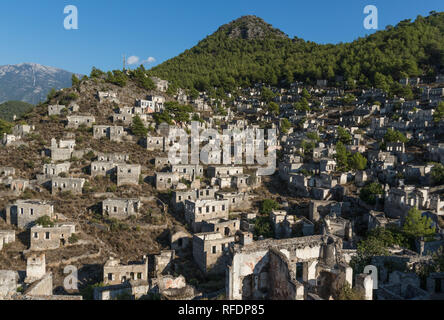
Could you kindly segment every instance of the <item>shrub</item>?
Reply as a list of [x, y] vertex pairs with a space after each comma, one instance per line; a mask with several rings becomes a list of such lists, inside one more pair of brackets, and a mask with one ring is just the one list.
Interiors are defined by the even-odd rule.
[[367, 185], [361, 189], [360, 194], [360, 198], [365, 202], [371, 205], [375, 205], [376, 203], [376, 196], [378, 195], [382, 195], [384, 192], [382, 185], [376, 182], [374, 182]]
[[35, 221], [37, 225], [40, 225], [44, 227], [52, 227], [54, 226], [54, 222], [51, 220], [49, 216], [45, 215], [45, 216], [40, 217]]
[[73, 234], [69, 237], [68, 242], [71, 244], [77, 243], [79, 240], [79, 238], [77, 234]]
[[271, 238], [274, 236], [274, 232], [271, 224], [270, 219], [268, 216], [260, 216], [255, 219], [254, 235], [256, 238], [260, 236], [262, 236], [265, 238]]
[[274, 210], [279, 208], [279, 204], [275, 201], [271, 199], [265, 199], [261, 204], [260, 212], [263, 214], [267, 214], [268, 215]]

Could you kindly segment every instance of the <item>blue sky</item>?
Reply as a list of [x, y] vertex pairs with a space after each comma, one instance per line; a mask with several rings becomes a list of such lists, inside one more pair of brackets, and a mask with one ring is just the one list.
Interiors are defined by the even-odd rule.
[[[291, 0], [226, 0], [222, 1], [210, 0], [183, 0], [167, 1], [135, 0], [131, 1], [103, 0], [1, 0], [0, 5], [0, 40], [3, 45], [0, 55], [0, 65], [32, 62], [56, 67], [79, 73], [88, 74], [93, 66], [106, 70], [121, 68], [123, 55], [140, 57], [140, 62], [152, 57], [157, 61], [144, 65], [148, 68], [175, 56], [195, 45], [200, 40], [214, 32], [220, 26], [244, 15], [253, 14], [258, 16], [289, 35], [320, 43], [348, 42], [372, 32], [364, 28], [363, 21], [365, 17], [363, 10], [366, 5], [374, 5], [378, 8], [379, 18], [379, 30], [384, 29], [386, 25], [394, 25], [406, 18], [414, 19], [419, 15], [427, 16], [430, 11], [444, 11], [444, 0], [428, 0], [424, 1], [412, 0], [313, 0], [309, 1]], [[67, 31], [62, 25], [66, 16], [63, 12], [65, 5], [75, 5], [79, 12], [79, 29]]]

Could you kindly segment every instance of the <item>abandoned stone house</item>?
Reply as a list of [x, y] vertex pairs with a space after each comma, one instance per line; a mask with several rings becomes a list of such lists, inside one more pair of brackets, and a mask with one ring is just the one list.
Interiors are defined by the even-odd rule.
[[119, 162], [123, 163], [127, 161], [129, 161], [129, 155], [121, 153], [106, 153], [98, 152], [97, 155], [97, 161], [110, 162], [115, 162], [119, 163]]
[[144, 113], [158, 113], [163, 111], [164, 109], [165, 98], [162, 96], [153, 95], [155, 96], [147, 96], [146, 100], [141, 99], [136, 101], [136, 105], [144, 110]]
[[93, 128], [93, 137], [96, 139], [107, 138], [111, 140], [111, 141], [120, 142], [127, 136], [127, 132], [124, 130], [123, 126], [116, 126], [98, 125], [94, 125]]
[[179, 176], [177, 173], [167, 172], [156, 172], [155, 175], [155, 183], [156, 189], [160, 191], [167, 190], [173, 188], [179, 184]]
[[173, 158], [171, 162], [170, 157], [156, 157], [154, 160], [154, 164], [156, 169], [161, 169], [167, 167], [169, 167], [174, 164], [182, 164], [182, 159], [178, 156], [174, 158]]
[[301, 159], [301, 161], [292, 163], [294, 162], [283, 161], [279, 162], [279, 174], [281, 179], [285, 181], [289, 181], [289, 174], [297, 172], [304, 164]]
[[209, 166], [207, 170], [207, 174], [209, 178], [230, 177], [236, 175], [242, 175], [243, 173], [243, 167], [237, 166]]
[[51, 116], [61, 115], [63, 113], [69, 113], [78, 112], [79, 110], [79, 105], [75, 104], [76, 103], [72, 103], [68, 106], [62, 105], [52, 105], [48, 106], [48, 115]]
[[155, 83], [156, 87], [157, 90], [162, 92], [166, 92], [168, 90], [169, 82], [167, 80], [163, 80], [159, 78], [155, 77], [151, 77], [152, 81]]
[[50, 116], [59, 115], [61, 114], [63, 110], [67, 110], [66, 106], [64, 105], [49, 105], [48, 108], [48, 115]]
[[2, 144], [6, 146], [16, 145], [20, 144], [21, 137], [18, 137], [14, 135], [10, 134], [4, 133], [2, 139]]
[[203, 177], [203, 167], [200, 165], [195, 165], [177, 164], [173, 164], [171, 168], [171, 172], [176, 173], [179, 175], [179, 179], [185, 179], [191, 181], [195, 179], [193, 178], [199, 177]]
[[15, 194], [19, 194], [23, 192], [28, 188], [29, 188], [30, 184], [29, 180], [23, 179], [12, 179], [10, 183], [10, 190], [14, 192]]
[[332, 216], [340, 216], [345, 213], [350, 213], [351, 203], [349, 202], [338, 202], [334, 201], [316, 200], [311, 200], [309, 204], [309, 211], [308, 216], [310, 221], [315, 222], [320, 220], [320, 219], [329, 215]]
[[216, 198], [216, 193], [219, 189], [209, 188], [204, 189], [195, 189], [180, 191], [178, 190], [173, 192], [171, 200], [173, 208], [177, 212], [183, 212], [185, 207], [185, 200], [194, 201], [198, 199], [203, 200], [208, 200]]
[[0, 230], [0, 250], [2, 250], [4, 245], [14, 242], [15, 242], [15, 231], [13, 230]]
[[196, 201], [185, 200], [185, 217], [186, 221], [190, 224], [194, 232], [199, 232], [203, 221], [206, 221], [216, 219], [228, 219], [229, 211], [229, 204], [228, 200], [194, 200]]
[[55, 138], [51, 139], [51, 145], [49, 150], [51, 158], [54, 161], [60, 161], [69, 160], [71, 157], [75, 147], [75, 140], [60, 140], [57, 144], [57, 140]]
[[216, 199], [221, 200], [228, 200], [229, 204], [230, 211], [234, 212], [237, 211], [243, 211], [248, 210], [250, 209], [252, 204], [250, 199], [248, 193], [244, 192], [235, 192], [221, 191], [217, 191], [215, 195]]
[[36, 251], [47, 250], [52, 250], [57, 249], [64, 246], [68, 244], [70, 238], [76, 231], [76, 223], [58, 223], [51, 227], [44, 227], [39, 225], [35, 226], [30, 229], [30, 250]]
[[130, 185], [138, 185], [141, 174], [141, 165], [125, 164], [118, 164], [116, 169], [117, 173], [117, 186]]
[[332, 159], [321, 159], [319, 163], [320, 167], [320, 172], [326, 172], [328, 173], [336, 171], [336, 161]]
[[0, 167], [0, 176], [3, 177], [10, 177], [14, 176], [16, 171], [14, 167]]
[[140, 199], [119, 199], [112, 198], [108, 199], [102, 201], [102, 215], [105, 216], [107, 215], [111, 218], [121, 219], [125, 219], [130, 216], [134, 216], [138, 215], [141, 207], [141, 203]]
[[67, 119], [67, 128], [77, 128], [80, 126], [92, 127], [95, 122], [95, 117], [91, 115], [76, 115], [72, 116], [68, 116]]
[[180, 255], [180, 253], [190, 247], [192, 243], [192, 239], [193, 237], [191, 233], [189, 232], [184, 228], [180, 226], [175, 225], [173, 228], [169, 230], [169, 234], [170, 248]]
[[149, 151], [160, 151], [165, 152], [166, 150], [166, 138], [162, 136], [158, 137], [152, 136], [146, 136], [148, 137], [142, 139], [142, 146], [148, 150]]
[[428, 156], [431, 161], [437, 162], [443, 164], [444, 164], [444, 143], [441, 143], [437, 144], [430, 144], [427, 149], [428, 149]]
[[341, 238], [347, 241], [353, 240], [352, 239], [354, 234], [353, 231], [353, 225], [351, 221], [335, 215], [327, 215], [324, 219], [326, 231], [329, 234], [331, 234]]
[[133, 117], [135, 116], [131, 113], [123, 113], [122, 107], [119, 111], [119, 113], [115, 114], [112, 115], [113, 121], [113, 123], [128, 125], [130, 125], [133, 121]]
[[140, 262], [131, 263], [127, 265], [121, 265], [119, 259], [115, 259], [111, 257], [104, 265], [103, 270], [103, 283], [107, 285], [115, 285], [120, 284], [126, 282], [130, 280], [148, 280], [148, 260], [146, 256], [144, 256], [142, 261]]
[[270, 221], [274, 231], [274, 238], [279, 239], [289, 238], [297, 236], [309, 236], [314, 234], [314, 224], [310, 221], [304, 217], [298, 218], [293, 215], [289, 215], [286, 211], [280, 210], [275, 210], [270, 213]]
[[23, 137], [30, 133], [31, 133], [32, 130], [35, 130], [35, 126], [33, 126], [25, 124], [16, 124], [12, 129], [12, 134], [17, 137]]
[[299, 196], [304, 197], [309, 197], [309, 191], [308, 187], [309, 177], [307, 177], [301, 173], [296, 172], [292, 172], [288, 174], [288, 178], [286, 181], [288, 186], [290, 190]]
[[400, 142], [389, 142], [386, 144], [386, 148], [387, 152], [389, 152], [395, 155], [397, 155], [405, 153], [405, 144]]
[[[46, 258], [45, 253], [34, 253], [27, 257], [26, 277], [25, 282], [26, 283], [31, 283], [39, 280], [43, 278], [46, 274]], [[52, 292], [52, 288], [51, 286], [51, 290]]]
[[97, 94], [97, 96], [100, 102], [106, 102], [106, 101], [110, 102], [119, 103], [120, 102], [117, 96], [117, 93], [112, 91], [108, 91], [104, 92], [98, 91]]
[[77, 195], [82, 194], [84, 185], [86, 180], [82, 178], [71, 178], [53, 177], [51, 180], [51, 193], [54, 195], [61, 192], [70, 192], [73, 194]]
[[214, 232], [218, 232], [225, 237], [235, 236], [238, 231], [240, 231], [241, 221], [238, 219], [227, 220], [223, 219], [215, 219], [213, 220], [208, 220], [203, 222], [201, 229], [201, 233]]
[[307, 298], [307, 293], [316, 293], [328, 299], [331, 283], [325, 283], [320, 286], [318, 280], [322, 277], [322, 272], [326, 271], [341, 277], [342, 281], [347, 281], [351, 286], [353, 275], [352, 269], [346, 265], [341, 254], [342, 242], [339, 238], [332, 236], [315, 235], [317, 236], [301, 237], [279, 240], [269, 240], [259, 241], [243, 246], [235, 245], [231, 253], [231, 260], [228, 266], [226, 281], [226, 295], [229, 300], [253, 299], [303, 300]]
[[43, 173], [45, 177], [56, 177], [58, 176], [62, 173], [69, 173], [70, 167], [70, 162], [63, 162], [65, 163], [61, 163], [53, 164], [54, 163], [48, 164], [44, 164], [43, 167]]
[[6, 223], [16, 225], [20, 228], [25, 228], [29, 229], [34, 223], [38, 218], [45, 216], [52, 218], [54, 213], [53, 205], [39, 200], [18, 200], [13, 204], [11, 204], [6, 207]]
[[90, 167], [90, 173], [92, 177], [101, 176], [105, 177], [105, 176], [114, 174], [116, 172], [117, 164], [111, 161], [92, 161]]
[[249, 190], [251, 182], [250, 181], [250, 175], [244, 174], [238, 174], [232, 176], [231, 185], [230, 187], [236, 188], [239, 192], [245, 192]]
[[203, 272], [210, 273], [224, 273], [229, 257], [229, 248], [235, 241], [235, 236], [227, 237], [223, 236], [220, 232], [208, 232], [206, 233], [198, 233], [193, 235], [193, 256], [196, 263]]
[[389, 218], [403, 218], [405, 215], [411, 208], [416, 207], [420, 209], [427, 209], [431, 207], [430, 198], [428, 188], [417, 188], [414, 186], [404, 186], [400, 188], [391, 188], [386, 194], [384, 204], [384, 211]]
[[150, 291], [150, 286], [147, 280], [129, 280], [120, 284], [111, 285], [107, 285], [99, 287], [95, 287], [93, 293], [93, 300], [104, 300], [106, 301], [111, 300], [118, 300], [123, 298], [121, 297], [130, 297], [135, 300], [140, 299], [145, 296]]

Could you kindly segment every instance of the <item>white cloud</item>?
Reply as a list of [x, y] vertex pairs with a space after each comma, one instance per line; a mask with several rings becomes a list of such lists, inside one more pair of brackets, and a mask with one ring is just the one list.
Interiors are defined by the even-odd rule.
[[128, 65], [133, 65], [139, 63], [140, 59], [139, 57], [135, 56], [130, 56], [127, 60]]
[[145, 63], [149, 63], [147, 64], [152, 63], [153, 63], [157, 60], [153, 57], [148, 57], [147, 59], [142, 62]]

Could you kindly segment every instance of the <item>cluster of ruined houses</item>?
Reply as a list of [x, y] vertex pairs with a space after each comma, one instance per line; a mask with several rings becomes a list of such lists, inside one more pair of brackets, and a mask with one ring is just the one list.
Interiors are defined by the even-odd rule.
[[[177, 127], [161, 124], [140, 143], [149, 153], [164, 154], [154, 159], [155, 171], [153, 183], [158, 192], [171, 191], [170, 207], [189, 227], [170, 230], [170, 249], [136, 263], [121, 264], [118, 259], [112, 258], [103, 266], [103, 286], [94, 290], [95, 299], [108, 300], [127, 294], [137, 298], [155, 292], [174, 298], [190, 298], [196, 295], [195, 289], [185, 283], [185, 278], [168, 275], [176, 256], [188, 251], [202, 272], [224, 275], [226, 280], [226, 297], [230, 299], [328, 299], [345, 283], [360, 290], [367, 299], [427, 299], [443, 290], [444, 273], [430, 274], [425, 289], [420, 286], [416, 273], [389, 270], [386, 265], [396, 263], [410, 270], [426, 260], [444, 244], [444, 238], [436, 218], [444, 214], [444, 204], [440, 197], [440, 186], [431, 186], [432, 164], [419, 163], [404, 142], [384, 142], [383, 138], [389, 128], [404, 132], [407, 138], [426, 142], [427, 160], [444, 164], [444, 145], [436, 139], [443, 133], [443, 122], [433, 122], [434, 109], [444, 98], [444, 89], [439, 85], [423, 86], [421, 99], [406, 102], [403, 98], [389, 99], [383, 91], [376, 89], [362, 90], [354, 102], [354, 111], [347, 114], [338, 109], [338, 123], [329, 122], [329, 111], [341, 105], [345, 91], [327, 87], [328, 81], [320, 80], [313, 88], [295, 82], [287, 89], [268, 87], [277, 94], [273, 100], [280, 106], [280, 113], [304, 130], [281, 130], [278, 145], [279, 150], [278, 177], [294, 196], [307, 199], [308, 206], [298, 214], [285, 202], [269, 216], [275, 239], [255, 239], [253, 235], [257, 214], [252, 207], [252, 192], [263, 185], [256, 166], [186, 164], [166, 156], [172, 145], [169, 136]], [[81, 195], [86, 179], [75, 174], [70, 177], [70, 160], [91, 151], [97, 156], [90, 164], [90, 177], [107, 176], [119, 186], [140, 184], [142, 165], [131, 164], [128, 155], [120, 153], [97, 153], [92, 150], [76, 150], [75, 136], [67, 134], [62, 140], [52, 139], [49, 147], [42, 152], [52, 159], [33, 180], [19, 179], [13, 167], [0, 167], [0, 180], [16, 194], [43, 184], [54, 194], [65, 192]], [[425, 242], [418, 238], [416, 252], [399, 249], [384, 257], [373, 257], [372, 265], [378, 266], [378, 284], [370, 274], [354, 274], [348, 262], [356, 254], [357, 226], [369, 230], [390, 225], [402, 225], [406, 212], [415, 206], [432, 219], [437, 231], [434, 241]], [[66, 128], [92, 127], [93, 139], [108, 139], [115, 142], [133, 143], [127, 128], [137, 114], [148, 127], [153, 124], [152, 114], [164, 111], [165, 98], [159, 94], [135, 101], [134, 107], [122, 106], [112, 116], [113, 124], [96, 124], [95, 116], [78, 113], [79, 107], [74, 103], [68, 106], [48, 105], [48, 115], [66, 115]], [[60, 219], [52, 226], [42, 226], [35, 223], [42, 216], [59, 217], [52, 204], [39, 200], [18, 200], [5, 208], [5, 218], [8, 223], [30, 231], [30, 251], [52, 250], [68, 245], [70, 237], [78, 231], [75, 223]], [[267, 121], [274, 128], [281, 129], [280, 120], [270, 113], [262, 113], [252, 121], [238, 117], [229, 108], [225, 115], [204, 116], [216, 101], [204, 93], [191, 99], [183, 90], [179, 90], [175, 100], [193, 106], [197, 112], [202, 112], [202, 128], [239, 129], [259, 127], [254, 121]], [[52, 276], [45, 271], [44, 255], [34, 255], [28, 259], [27, 288], [21, 296], [51, 297]], [[338, 172], [335, 147], [339, 134], [339, 126], [344, 127], [351, 137], [345, 148], [350, 152], [364, 154], [367, 159], [367, 169]], [[102, 214], [119, 220], [139, 213], [143, 204], [140, 199], [109, 198], [101, 202]], [[268, 106], [260, 99], [264, 84], [258, 84], [243, 91], [234, 101], [234, 108], [243, 113], [258, 113]], [[13, 297], [22, 278], [16, 271], [0, 271], [0, 295]], [[383, 182], [384, 194], [376, 196], [375, 205], [366, 204], [357, 196], [360, 188], [373, 181]], [[300, 100], [303, 88], [320, 102], [311, 111], [292, 109], [291, 104]], [[9, 146], [31, 132], [33, 127], [21, 124], [14, 126], [12, 134], [3, 136], [3, 144]], [[97, 92], [99, 102], [120, 104], [116, 92]], [[15, 241], [15, 231], [0, 231], [0, 248]], [[309, 140], [308, 133], [317, 133], [320, 139], [307, 154], [303, 142]], [[210, 163], [220, 163], [224, 152], [218, 151], [210, 154]], [[157, 79], [155, 83], [159, 90], [165, 92], [169, 86], [167, 82]], [[403, 79], [401, 84], [421, 86], [421, 80]], [[389, 117], [394, 111], [400, 117]]]
[[5, 300], [82, 300], [82, 296], [78, 295], [53, 295], [53, 273], [47, 270], [46, 261], [46, 257], [44, 253], [31, 253], [26, 258], [27, 262], [25, 271], [0, 270], [0, 299]]

